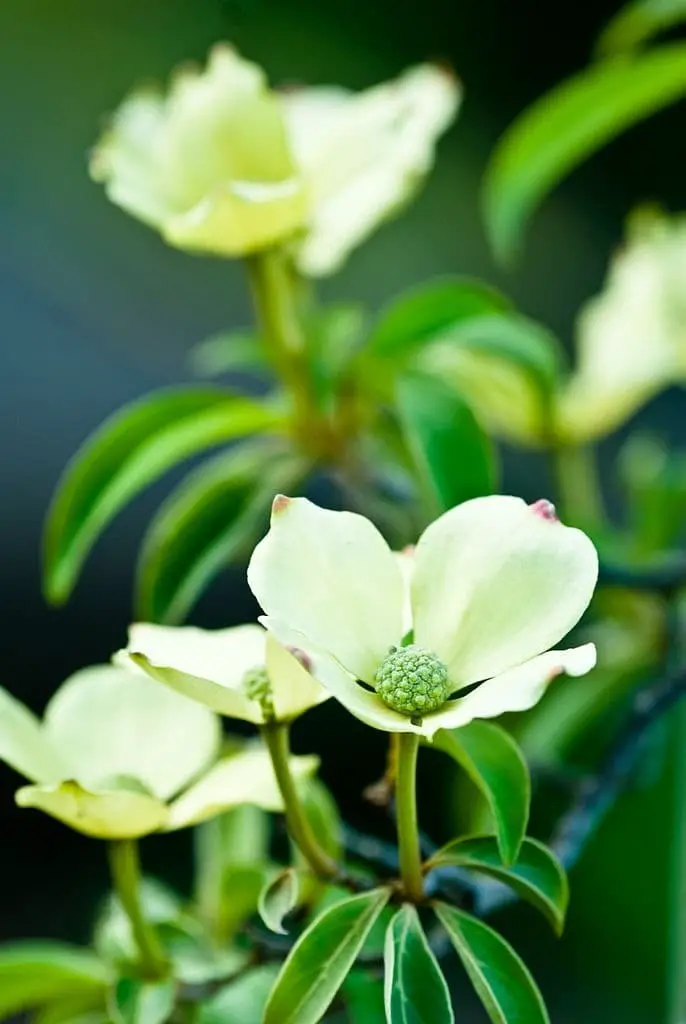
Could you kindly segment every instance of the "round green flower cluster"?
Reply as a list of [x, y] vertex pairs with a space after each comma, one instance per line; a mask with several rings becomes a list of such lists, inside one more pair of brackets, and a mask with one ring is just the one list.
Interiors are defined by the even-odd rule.
[[388, 706], [401, 714], [411, 717], [416, 717], [438, 710], [450, 696], [451, 688], [446, 667], [435, 654], [416, 645], [392, 648], [375, 675], [375, 686], [377, 693]]

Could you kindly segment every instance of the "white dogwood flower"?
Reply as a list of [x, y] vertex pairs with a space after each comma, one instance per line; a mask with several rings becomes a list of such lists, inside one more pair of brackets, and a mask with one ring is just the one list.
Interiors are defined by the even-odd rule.
[[141, 623], [130, 626], [127, 648], [113, 656], [116, 664], [133, 666], [149, 676], [222, 715], [262, 725], [267, 721], [289, 721], [328, 698], [331, 694], [310, 674], [308, 658], [299, 650], [287, 650], [259, 625], [251, 624], [219, 630], [206, 630], [194, 627], [167, 627]]
[[110, 200], [160, 232], [166, 241], [179, 248], [235, 257], [251, 254], [273, 245], [292, 242], [295, 259], [304, 273], [318, 277], [336, 270], [354, 247], [411, 198], [432, 166], [435, 141], [451, 122], [460, 103], [460, 86], [449, 72], [431, 64], [414, 67], [393, 81], [356, 93], [336, 87], [297, 88], [279, 92], [269, 89], [264, 72], [225, 44], [214, 47], [205, 70], [181, 69], [173, 76], [167, 96], [149, 87], [134, 91], [122, 104], [95, 149], [91, 161], [91, 176], [105, 185]]
[[[567, 650], [550, 650], [577, 622], [591, 600], [597, 577], [597, 553], [586, 534], [560, 524], [550, 503], [542, 501], [530, 506], [516, 497], [496, 496], [473, 499], [448, 511], [426, 529], [414, 550], [412, 571], [393, 553], [372, 523], [358, 514], [323, 510], [306, 499], [275, 498], [270, 531], [255, 550], [247, 573], [250, 586], [265, 612], [264, 624], [282, 641], [306, 650], [314, 675], [353, 714], [371, 726], [390, 732], [415, 732], [430, 737], [439, 729], [460, 727], [475, 719], [531, 708], [558, 674], [586, 674], [596, 662], [593, 644]], [[411, 611], [411, 633], [407, 616], [407, 586]]]
[[[217, 759], [221, 739], [220, 720], [210, 711], [138, 674], [108, 665], [82, 669], [64, 682], [47, 706], [42, 722], [5, 690], [0, 687], [0, 758], [33, 783], [16, 791], [19, 806], [37, 808], [86, 835], [104, 839], [136, 838], [158, 831], [169, 831], [189, 826], [243, 804], [253, 804], [269, 811], [283, 811], [283, 803], [267, 751], [249, 744], [235, 746], [232, 754]], [[291, 758], [291, 768], [296, 776], [312, 774], [317, 768], [317, 757]]]

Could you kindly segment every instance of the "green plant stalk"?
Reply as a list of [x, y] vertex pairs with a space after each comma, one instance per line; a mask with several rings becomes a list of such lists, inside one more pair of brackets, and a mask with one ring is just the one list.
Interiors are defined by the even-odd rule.
[[595, 452], [591, 446], [555, 446], [550, 449], [558, 502], [563, 518], [579, 526], [592, 528], [603, 524], [607, 518], [599, 483]]
[[245, 259], [256, 316], [268, 355], [277, 374], [292, 396], [297, 417], [300, 423], [306, 423], [310, 420], [311, 408], [307, 367], [305, 356], [306, 342], [299, 318], [297, 294], [297, 279], [284, 254], [277, 248], [264, 250]]
[[333, 879], [340, 874], [340, 867], [320, 846], [305, 814], [289, 764], [290, 749], [288, 724], [281, 722], [272, 722], [262, 726], [262, 734], [271, 758], [277, 783], [283, 799], [288, 832], [315, 874], [321, 879]]
[[396, 788], [396, 813], [401, 879], [406, 896], [411, 901], [417, 903], [423, 901], [424, 893], [420, 846], [418, 828], [416, 797], [416, 771], [419, 742], [419, 735], [412, 733], [403, 733], [399, 735], [398, 748]]
[[194, 843], [195, 877], [194, 898], [198, 914], [210, 935], [217, 941], [221, 941], [221, 924], [222, 888], [224, 860], [222, 818], [216, 817], [199, 824], [193, 831]]
[[145, 918], [140, 901], [140, 879], [141, 875], [137, 841], [133, 839], [110, 840], [109, 847], [109, 863], [113, 884], [121, 904], [130, 922], [135, 942], [138, 948], [140, 965], [143, 972], [150, 977], [161, 977], [166, 973], [167, 959], [154, 931]]

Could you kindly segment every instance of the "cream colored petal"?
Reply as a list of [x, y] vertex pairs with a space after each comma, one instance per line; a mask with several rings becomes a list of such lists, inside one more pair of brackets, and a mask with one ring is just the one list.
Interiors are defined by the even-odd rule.
[[494, 718], [504, 713], [528, 710], [539, 701], [550, 683], [560, 675], [581, 676], [587, 674], [596, 664], [596, 647], [592, 643], [575, 648], [547, 652], [499, 675], [487, 680], [466, 696], [450, 702], [449, 706], [426, 719], [426, 724], [433, 726], [431, 734], [440, 728], [452, 729], [463, 726], [475, 719]]
[[98, 792], [89, 791], [74, 780], [51, 786], [29, 786], [21, 788], [15, 795], [16, 802], [21, 807], [38, 809], [59, 820], [75, 830], [92, 837], [104, 839], [137, 838], [159, 830], [166, 824], [168, 813], [166, 806], [154, 797], [124, 789]]
[[32, 781], [41, 783], [54, 782], [64, 777], [67, 767], [65, 763], [46, 735], [39, 721], [30, 710], [7, 691], [0, 687], [0, 760], [10, 765], [13, 769]]
[[411, 600], [411, 586], [414, 569], [414, 553], [415, 549], [413, 545], [410, 545], [395, 554], [402, 575], [404, 596], [403, 617], [402, 633], [404, 637], [413, 627]]
[[50, 740], [70, 762], [70, 775], [87, 788], [109, 788], [113, 780], [124, 778], [136, 779], [160, 799], [167, 799], [198, 774], [214, 759], [220, 742], [220, 722], [209, 710], [140, 675], [112, 666], [95, 666], [76, 673], [63, 684], [49, 703], [45, 715], [45, 731]]
[[409, 718], [398, 713], [389, 707], [373, 692], [364, 687], [331, 656], [320, 649], [306, 637], [276, 619], [265, 617], [260, 621], [284, 644], [297, 647], [306, 653], [310, 663], [312, 673], [329, 692], [335, 698], [352, 714], [367, 725], [386, 732], [408, 732], [423, 733], [423, 729], [413, 724]]
[[276, 719], [282, 721], [293, 719], [313, 707], [330, 698], [331, 694], [324, 688], [303, 664], [310, 662], [304, 651], [296, 656], [280, 644], [272, 634], [268, 634], [266, 646], [267, 654], [267, 668], [272, 690], [272, 698]]
[[[256, 746], [217, 762], [208, 773], [183, 794], [171, 805], [167, 830], [174, 830], [197, 823], [241, 805], [250, 804], [272, 812], [283, 810], [283, 802], [267, 751], [262, 746]], [[315, 756], [291, 756], [289, 764], [296, 779], [315, 774], [320, 760]]]
[[582, 308], [578, 321], [576, 369], [560, 397], [557, 428], [561, 439], [577, 443], [584, 442], [615, 430], [656, 393], [673, 384], [686, 382], [686, 219], [644, 215], [630, 222], [628, 242], [616, 255], [611, 263], [604, 291]]
[[296, 173], [278, 100], [268, 87], [262, 69], [242, 59], [231, 47], [218, 45], [212, 52], [205, 70], [188, 69], [176, 72], [166, 96], [140, 89], [125, 100], [96, 148], [90, 165], [94, 179], [104, 182], [109, 198], [137, 217], [160, 230], [167, 241], [182, 248], [231, 256], [244, 255], [292, 236], [303, 224], [308, 209], [304, 185]]
[[450, 73], [436, 66], [424, 65], [410, 69], [395, 80], [354, 95], [330, 88], [287, 91], [282, 100], [288, 129], [297, 161], [310, 187], [312, 206], [308, 232], [298, 250], [298, 263], [305, 273], [313, 276], [328, 275], [340, 267], [350, 252], [380, 224], [406, 203], [419, 187], [432, 164], [435, 142], [453, 120], [460, 101], [460, 86]]
[[255, 723], [263, 722], [260, 706], [245, 695], [241, 685], [247, 671], [266, 665], [265, 631], [255, 623], [219, 630], [206, 630], [193, 627], [167, 627], [141, 623], [130, 626], [127, 651], [115, 655], [118, 664], [122, 664], [125, 657], [152, 678], [222, 715]]
[[335, 512], [320, 508], [306, 499], [289, 499], [279, 495], [274, 502], [270, 530], [254, 551], [248, 570], [248, 583], [266, 614], [279, 619], [331, 654], [354, 675], [371, 682], [378, 666], [390, 647], [402, 639], [403, 593], [402, 576], [395, 557], [374, 525], [362, 516], [347, 512]]
[[161, 226], [163, 237], [174, 246], [190, 251], [209, 252], [230, 257], [245, 256], [282, 241], [295, 233], [302, 225], [307, 207], [305, 195], [301, 181], [294, 177], [283, 182], [271, 183], [236, 181], [218, 184], [192, 208], [169, 217]]
[[455, 689], [494, 676], [550, 648], [568, 633], [589, 605], [597, 579], [597, 554], [591, 540], [581, 531], [544, 517], [517, 497], [492, 496], [474, 499], [452, 509], [430, 525], [417, 543], [412, 591], [415, 643], [437, 654], [446, 664]]

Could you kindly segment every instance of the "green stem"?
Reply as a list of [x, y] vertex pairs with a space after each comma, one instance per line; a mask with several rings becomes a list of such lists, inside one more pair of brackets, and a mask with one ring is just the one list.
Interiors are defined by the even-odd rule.
[[320, 846], [305, 814], [290, 767], [289, 726], [285, 723], [274, 722], [263, 726], [262, 733], [271, 758], [276, 778], [283, 800], [287, 827], [290, 835], [316, 875], [323, 879], [332, 879], [340, 874], [339, 866]]
[[284, 254], [279, 249], [268, 249], [245, 259], [256, 313], [265, 346], [277, 373], [292, 395], [296, 411], [302, 420], [309, 418], [310, 402], [306, 364], [304, 358], [306, 344], [298, 313], [297, 282]]
[[140, 901], [140, 879], [141, 875], [137, 841], [133, 839], [112, 840], [109, 844], [109, 863], [113, 883], [121, 904], [129, 920], [139, 953], [140, 965], [144, 973], [152, 977], [162, 976], [166, 971], [166, 957], [154, 931], [145, 918]]
[[551, 450], [558, 499], [562, 517], [580, 526], [597, 526], [603, 523], [606, 517], [599, 481], [595, 454], [595, 450], [589, 446], [562, 446]]
[[221, 917], [222, 889], [225, 858], [223, 845], [223, 819], [218, 816], [202, 823], [193, 830], [194, 837], [195, 871], [195, 902], [199, 917], [210, 935], [218, 941], [221, 937]]
[[396, 789], [396, 810], [400, 867], [401, 877], [406, 896], [413, 902], [417, 903], [423, 901], [424, 895], [416, 800], [416, 769], [419, 744], [419, 735], [412, 733], [403, 733], [399, 735]]

